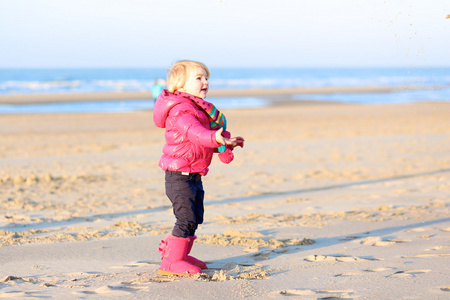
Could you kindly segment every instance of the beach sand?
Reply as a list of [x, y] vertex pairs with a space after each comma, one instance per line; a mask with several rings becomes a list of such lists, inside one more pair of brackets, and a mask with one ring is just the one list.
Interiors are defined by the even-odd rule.
[[246, 137], [245, 149], [235, 149], [235, 161], [225, 166], [215, 156], [210, 172], [203, 180], [206, 192], [205, 207], [205, 223], [199, 227], [192, 254], [208, 263], [209, 268], [201, 276], [185, 277], [158, 276], [159, 262], [158, 243], [171, 231], [174, 221], [169, 200], [165, 197], [163, 172], [157, 166], [164, 140], [164, 130], [154, 127], [151, 111], [118, 113], [1, 115], [0, 123], [0, 298], [119, 299], [284, 299], [290, 296], [300, 299], [448, 299], [450, 295], [450, 103], [421, 103], [392, 105], [308, 104], [286, 102], [280, 106], [225, 111], [232, 134]]

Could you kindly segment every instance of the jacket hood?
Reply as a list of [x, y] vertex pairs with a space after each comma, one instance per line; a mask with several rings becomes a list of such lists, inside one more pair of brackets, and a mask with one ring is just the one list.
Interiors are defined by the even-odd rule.
[[189, 103], [192, 101], [184, 97], [178, 96], [174, 94], [169, 92], [164, 88], [156, 100], [153, 111], [153, 119], [156, 126], [161, 128], [165, 128], [165, 123], [168, 115], [171, 109], [178, 104], [187, 102]]

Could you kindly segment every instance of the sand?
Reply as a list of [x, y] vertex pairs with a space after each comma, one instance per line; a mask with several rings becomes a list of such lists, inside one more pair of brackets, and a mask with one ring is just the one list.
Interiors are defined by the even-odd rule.
[[157, 274], [160, 258], [156, 247], [173, 226], [174, 218], [164, 192], [163, 172], [156, 166], [163, 143], [163, 131], [153, 125], [152, 112], [70, 114], [0, 115], [0, 298], [121, 299], [284, 299], [289, 296], [300, 299], [448, 299], [450, 295], [450, 103], [424, 103], [389, 105], [308, 104], [285, 102], [283, 106], [225, 111], [231, 132], [246, 138], [245, 148], [235, 150], [235, 161], [225, 166], [215, 157], [210, 172], [203, 180], [206, 191], [205, 223], [199, 227], [192, 254], [208, 263], [209, 268], [201, 275], [190, 277], [166, 277]]

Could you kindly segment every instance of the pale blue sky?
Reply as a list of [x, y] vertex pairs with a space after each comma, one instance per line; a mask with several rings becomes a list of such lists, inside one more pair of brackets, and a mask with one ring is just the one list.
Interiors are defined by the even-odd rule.
[[450, 0], [385, 0], [270, 0], [107, 0], [0, 0], [0, 67], [166, 67], [177, 59], [196, 59], [214, 67], [297, 66], [301, 67], [372, 66], [450, 66], [450, 19], [445, 18], [450, 12]]

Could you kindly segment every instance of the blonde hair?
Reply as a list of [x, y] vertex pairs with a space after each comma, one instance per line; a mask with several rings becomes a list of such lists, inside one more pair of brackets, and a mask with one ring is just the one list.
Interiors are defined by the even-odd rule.
[[210, 73], [208, 68], [201, 62], [185, 60], [181, 60], [174, 63], [171, 68], [167, 72], [167, 89], [171, 94], [184, 86], [188, 78], [189, 72], [196, 68], [201, 68], [205, 70], [208, 78], [210, 77]]

